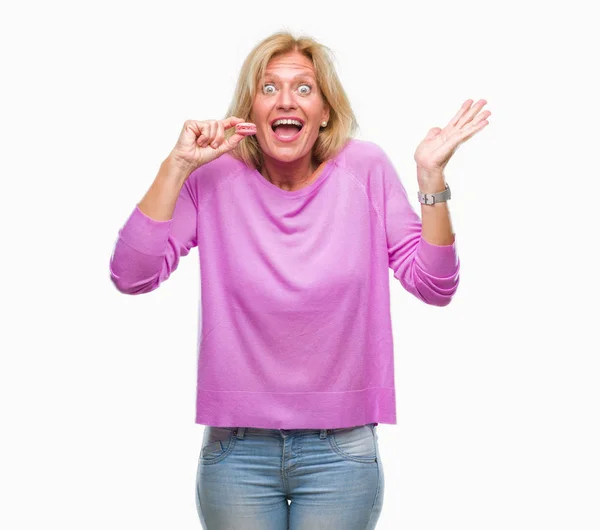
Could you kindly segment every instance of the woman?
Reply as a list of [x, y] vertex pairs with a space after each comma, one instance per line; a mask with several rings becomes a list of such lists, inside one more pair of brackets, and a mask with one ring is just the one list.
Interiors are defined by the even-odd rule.
[[[180, 258], [198, 246], [201, 271], [202, 322], [198, 357], [196, 423], [206, 425], [198, 466], [196, 500], [202, 526], [209, 529], [371, 529], [376, 525], [383, 503], [384, 479], [376, 428], [380, 422], [396, 424], [393, 349], [389, 299], [389, 267], [407, 291], [430, 305], [447, 306], [458, 287], [459, 264], [448, 212], [444, 168], [457, 146], [486, 125], [483, 100], [472, 107], [469, 99], [445, 129], [433, 128], [415, 152], [420, 193], [424, 194], [421, 220], [410, 205], [404, 188], [387, 155], [375, 144], [351, 138], [357, 124], [326, 47], [309, 38], [296, 39], [288, 33], [277, 33], [255, 46], [244, 63], [232, 104], [224, 120], [186, 121], [176, 145], [163, 163], [155, 181], [120, 231], [110, 264], [111, 277], [118, 290], [132, 295], [153, 291], [177, 268]], [[256, 135], [244, 136], [233, 129], [242, 121], [256, 124]]]

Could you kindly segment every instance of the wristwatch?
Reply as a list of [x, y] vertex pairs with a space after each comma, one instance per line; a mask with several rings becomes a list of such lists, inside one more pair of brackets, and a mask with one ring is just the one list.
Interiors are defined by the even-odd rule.
[[451, 191], [449, 186], [446, 182], [445, 186], [445, 190], [437, 193], [426, 193], [424, 194], [419, 191], [418, 194], [418, 199], [421, 204], [432, 205], [439, 202], [443, 202], [449, 200], [451, 197]]

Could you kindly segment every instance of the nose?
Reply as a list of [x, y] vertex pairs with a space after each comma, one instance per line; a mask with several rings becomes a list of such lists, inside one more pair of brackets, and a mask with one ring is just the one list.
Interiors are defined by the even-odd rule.
[[278, 99], [277, 103], [277, 107], [281, 109], [288, 109], [295, 108], [295, 103], [292, 91], [287, 87], [285, 87], [280, 90]]

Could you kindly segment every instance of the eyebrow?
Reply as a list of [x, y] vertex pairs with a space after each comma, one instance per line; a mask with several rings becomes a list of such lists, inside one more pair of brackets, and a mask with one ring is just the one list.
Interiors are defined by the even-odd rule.
[[[292, 79], [295, 80], [298, 78], [307, 78], [312, 80], [316, 80], [315, 76], [311, 74], [307, 73], [302, 73], [294, 76]], [[273, 78], [280, 80], [281, 78], [275, 74], [273, 73], [265, 73], [263, 77], [264, 78], [270, 77]]]

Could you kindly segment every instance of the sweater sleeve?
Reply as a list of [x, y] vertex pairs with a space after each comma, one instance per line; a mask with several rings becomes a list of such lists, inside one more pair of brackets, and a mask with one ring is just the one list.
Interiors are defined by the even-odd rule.
[[457, 253], [455, 240], [451, 245], [434, 245], [422, 238], [422, 221], [410, 204], [406, 191], [391, 161], [384, 153], [381, 159], [384, 185], [384, 219], [390, 268], [394, 271], [394, 276], [408, 292], [429, 305], [444, 306], [449, 304], [458, 287], [460, 263]]
[[135, 295], [153, 291], [177, 269], [180, 257], [188, 255], [189, 251], [197, 245], [197, 209], [191, 193], [188, 179], [184, 184], [178, 197], [172, 219], [165, 221], [155, 220], [145, 215], [137, 205], [119, 232], [109, 264], [110, 278], [117, 289], [122, 293]]

